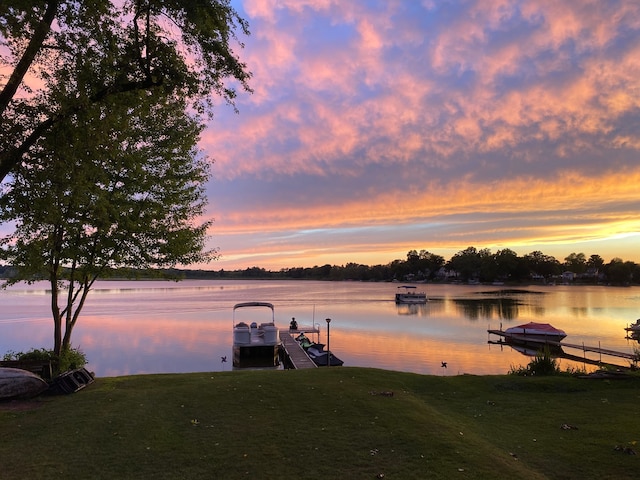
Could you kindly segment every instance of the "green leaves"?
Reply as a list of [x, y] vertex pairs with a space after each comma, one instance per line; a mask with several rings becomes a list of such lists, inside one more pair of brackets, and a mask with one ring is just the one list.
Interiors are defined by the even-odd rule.
[[[54, 335], [56, 350], [69, 346], [71, 333], [87, 295], [96, 278], [111, 268], [128, 267], [143, 269], [207, 261], [213, 253], [202, 251], [210, 222], [196, 223], [207, 204], [202, 185], [209, 177], [209, 163], [198, 155], [197, 144], [202, 127], [197, 118], [188, 114], [185, 99], [172, 95], [151, 95], [147, 92], [131, 92], [126, 95], [111, 97], [102, 104], [94, 104], [55, 124], [6, 185], [5, 193], [0, 199], [0, 222], [14, 222], [15, 231], [0, 241], [2, 255], [18, 272], [11, 282], [47, 279], [52, 285], [52, 312], [56, 329]], [[66, 287], [64, 299], [58, 289], [63, 283]]]
[[[232, 106], [237, 94], [236, 85], [250, 93], [248, 69], [235, 54], [232, 48], [243, 46], [236, 36], [236, 30], [245, 35], [249, 34], [248, 25], [231, 6], [229, 0], [201, 0], [190, 2], [171, 0], [135, 0], [112, 2], [106, 0], [60, 1], [37, 2], [14, 0], [2, 3], [0, 7], [0, 42], [8, 47], [0, 52], [0, 63], [12, 70], [11, 79], [0, 89], [0, 123], [4, 127], [0, 139], [0, 181], [21, 162], [28, 150], [35, 147], [53, 126], [85, 112], [93, 106], [107, 106], [112, 98], [121, 103], [134, 92], [183, 98], [195, 111], [212, 113], [212, 94], [220, 96]], [[16, 95], [19, 89], [26, 90], [24, 79], [27, 73], [39, 81], [30, 83], [37, 88], [29, 95]]]

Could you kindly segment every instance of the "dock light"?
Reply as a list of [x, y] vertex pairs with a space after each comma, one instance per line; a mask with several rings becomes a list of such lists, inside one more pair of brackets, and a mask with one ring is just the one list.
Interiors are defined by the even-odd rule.
[[327, 325], [327, 367], [331, 366], [330, 365], [330, 358], [331, 354], [330, 345], [330, 325], [331, 319], [327, 317], [326, 321]]

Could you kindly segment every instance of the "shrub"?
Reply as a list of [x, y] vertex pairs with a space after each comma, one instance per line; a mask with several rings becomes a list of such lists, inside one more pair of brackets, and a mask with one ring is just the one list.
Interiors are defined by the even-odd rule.
[[32, 349], [25, 353], [20, 352], [20, 353], [15, 354], [16, 356], [15, 360], [21, 360], [25, 361], [29, 360], [36, 361], [49, 361], [53, 359], [53, 355], [52, 351], [43, 348], [41, 349]]
[[58, 371], [63, 372], [84, 367], [87, 363], [86, 356], [79, 348], [70, 347], [70, 348], [64, 350], [61, 355], [59, 359], [58, 366]]
[[3, 355], [3, 360], [8, 361], [15, 360], [22, 361], [33, 360], [46, 362], [47, 360], [52, 362], [54, 374], [58, 374], [70, 370], [84, 367], [87, 363], [86, 356], [78, 347], [70, 347], [62, 352], [59, 358], [54, 354], [52, 350], [48, 350], [44, 348], [38, 349], [32, 349], [27, 352], [19, 352], [9, 351]]
[[510, 368], [509, 374], [525, 376], [528, 375], [553, 375], [561, 373], [557, 359], [551, 356], [550, 350], [548, 346], [545, 346], [543, 350], [538, 351], [536, 355], [529, 363], [526, 367]]

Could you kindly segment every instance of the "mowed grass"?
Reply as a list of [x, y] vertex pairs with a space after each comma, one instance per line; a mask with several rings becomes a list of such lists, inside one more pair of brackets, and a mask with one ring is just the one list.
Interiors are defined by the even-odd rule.
[[640, 443], [640, 379], [590, 380], [565, 377], [469, 376], [428, 376], [371, 369], [344, 367], [301, 371], [243, 371], [100, 378], [80, 392], [67, 396], [41, 397], [22, 403], [0, 403], [0, 478], [5, 479], [152, 479], [287, 479], [312, 478], [335, 479], [519, 478], [588, 479], [636, 479], [640, 468]]

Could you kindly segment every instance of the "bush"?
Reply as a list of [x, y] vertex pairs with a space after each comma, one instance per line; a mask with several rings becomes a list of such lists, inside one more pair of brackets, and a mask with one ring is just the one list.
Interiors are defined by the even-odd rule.
[[43, 349], [32, 349], [25, 353], [20, 352], [20, 353], [15, 354], [16, 356], [15, 360], [30, 361], [48, 361], [52, 360], [53, 356], [53, 352], [49, 350]]
[[536, 355], [529, 363], [526, 367], [519, 367], [517, 368], [511, 367], [509, 374], [525, 376], [530, 375], [555, 375], [561, 373], [557, 359], [551, 356], [550, 350], [547, 345], [543, 350], [538, 351]]
[[19, 352], [9, 351], [3, 355], [3, 361], [9, 361], [13, 360], [22, 361], [52, 361], [54, 374], [59, 374], [69, 370], [80, 368], [84, 367], [87, 363], [86, 356], [79, 348], [71, 347], [62, 352], [59, 358], [53, 353], [53, 350], [48, 350], [44, 348], [38, 349], [32, 349], [27, 352]]
[[85, 366], [87, 362], [85, 353], [78, 348], [71, 347], [64, 350], [59, 358], [58, 369], [60, 373], [70, 370], [81, 368]]

